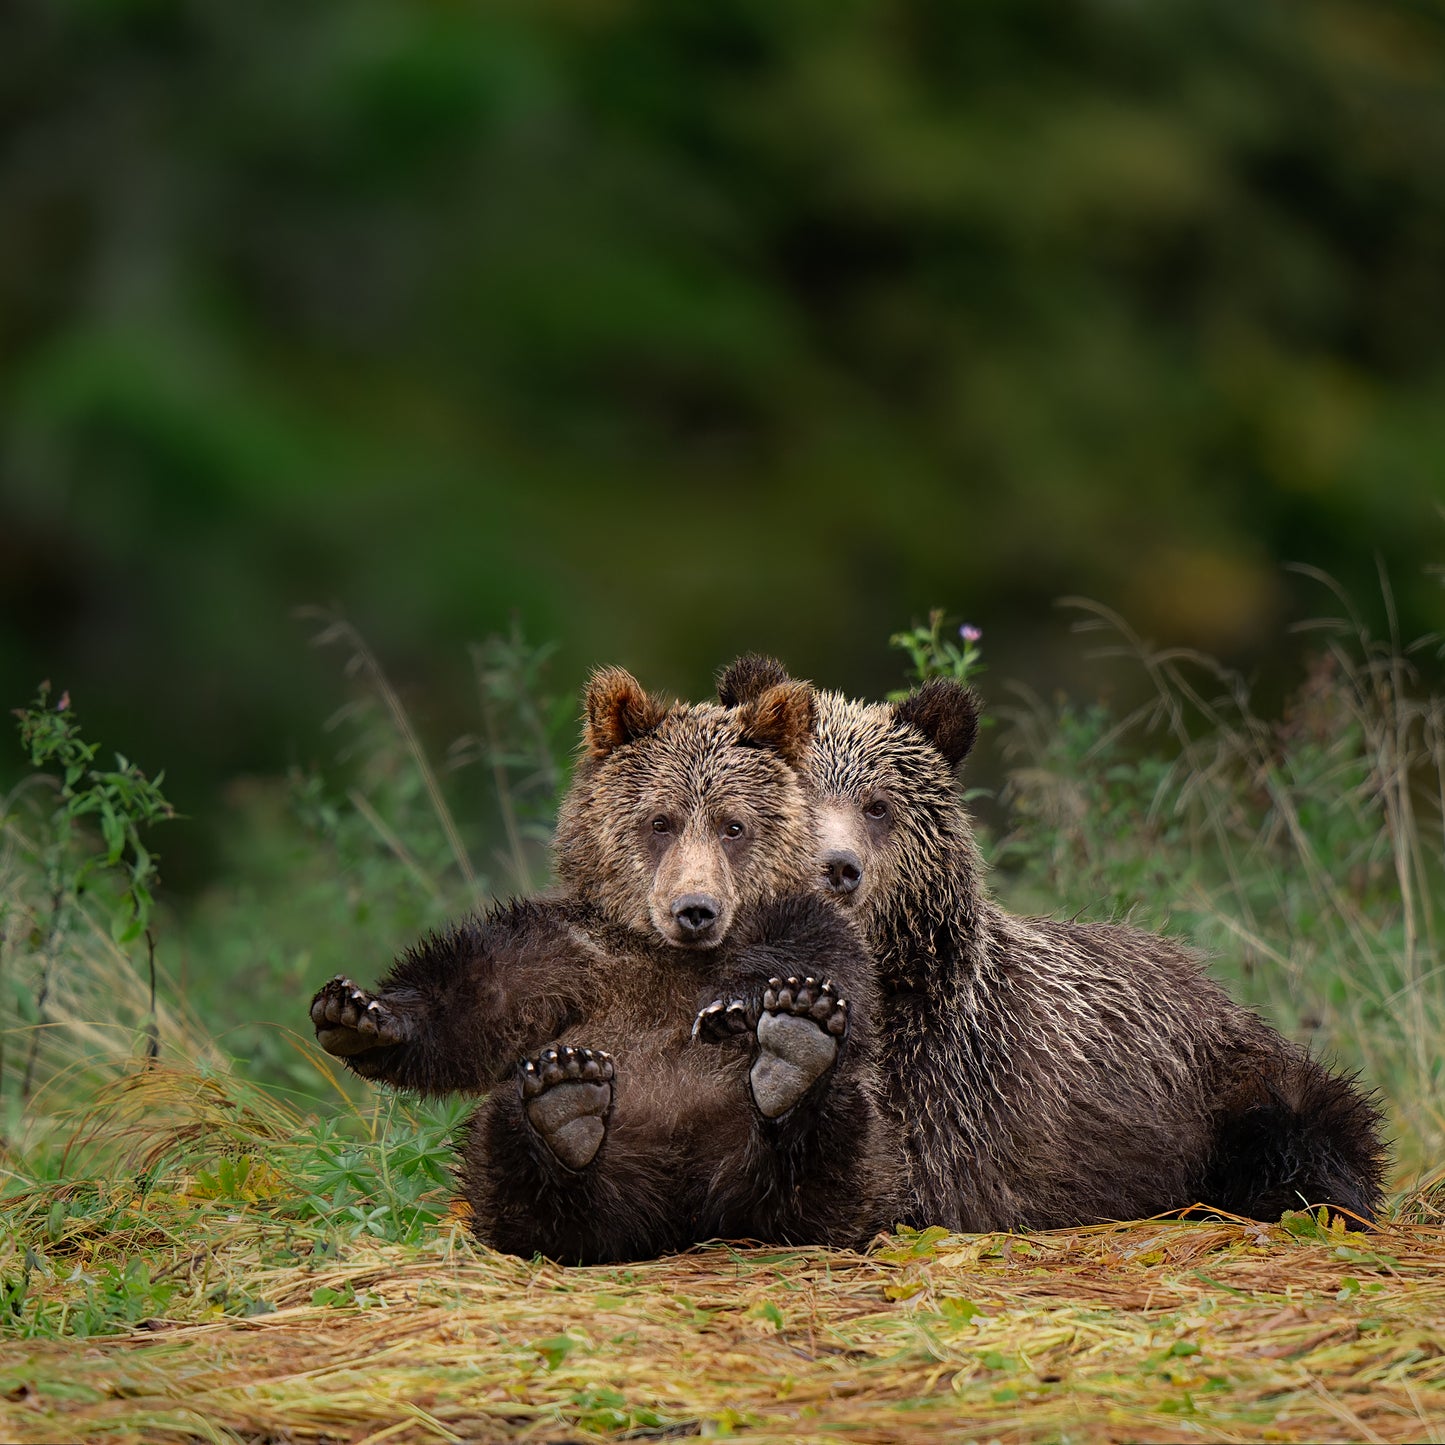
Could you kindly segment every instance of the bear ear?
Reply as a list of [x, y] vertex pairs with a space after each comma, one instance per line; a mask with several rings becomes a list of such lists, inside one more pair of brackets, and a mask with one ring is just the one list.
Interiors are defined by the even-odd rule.
[[595, 672], [589, 680], [584, 696], [584, 744], [591, 757], [598, 760], [605, 758], [618, 748], [654, 731], [669, 711], [667, 704], [646, 692], [632, 675], [620, 668], [603, 668]]
[[755, 653], [742, 655], [718, 673], [717, 681], [718, 698], [722, 705], [730, 708], [758, 698], [767, 690], [790, 680], [786, 667], [776, 659]]
[[932, 679], [894, 706], [894, 715], [900, 721], [918, 728], [941, 753], [952, 767], [957, 767], [969, 754], [977, 737], [980, 706], [974, 690], [952, 679]]
[[739, 708], [740, 739], [744, 745], [763, 747], [774, 751], [790, 766], [796, 769], [802, 767], [812, 736], [816, 718], [816, 696], [810, 683], [788, 680], [767, 688]]

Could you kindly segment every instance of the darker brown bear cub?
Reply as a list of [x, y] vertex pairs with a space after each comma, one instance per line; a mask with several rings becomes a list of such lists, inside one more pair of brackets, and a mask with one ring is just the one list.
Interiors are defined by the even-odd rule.
[[[886, 1106], [906, 1152], [909, 1199], [900, 1219], [972, 1231], [1067, 1226], [1204, 1205], [1263, 1220], [1309, 1205], [1336, 1205], [1352, 1226], [1372, 1219], [1380, 1203], [1384, 1155], [1378, 1110], [1351, 1079], [1334, 1074], [1226, 995], [1188, 950], [1167, 939], [1119, 925], [1071, 923], [1011, 916], [989, 898], [982, 862], [953, 778], [977, 737], [977, 699], [957, 683], [935, 680], [896, 705], [855, 703], [837, 694], [820, 694], [805, 775], [818, 815], [820, 885], [862, 928], [876, 958], [880, 999], [877, 1027]], [[788, 677], [772, 659], [748, 656], [731, 665], [719, 682], [723, 704], [744, 706]]]
[[623, 672], [599, 673], [587, 690], [584, 752], [559, 818], [556, 843], [561, 893], [502, 907], [415, 946], [372, 993], [339, 978], [318, 992], [311, 1010], [320, 1043], [364, 1077], [431, 1095], [464, 1092], [490, 1095], [469, 1122], [460, 1173], [479, 1237], [505, 1251], [586, 1263], [648, 1257], [717, 1236], [854, 1245], [891, 1220], [883, 1203], [896, 1172], [876, 1107], [871, 1031], [874, 992], [871, 962], [853, 925], [812, 892], [812, 815], [795, 770], [812, 733], [812, 691], [786, 682], [738, 710], [661, 705]]

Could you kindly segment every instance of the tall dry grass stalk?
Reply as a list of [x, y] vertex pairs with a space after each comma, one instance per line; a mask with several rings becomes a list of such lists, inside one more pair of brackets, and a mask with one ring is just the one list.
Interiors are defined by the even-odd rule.
[[[423, 784], [438, 825], [446, 839], [456, 867], [469, 893], [475, 896], [479, 890], [477, 874], [441, 785], [402, 701], [377, 658], [358, 630], [336, 611], [308, 608], [298, 610], [297, 616], [324, 624], [312, 640], [316, 647], [342, 645], [348, 653], [344, 669], [347, 677], [360, 677], [383, 706], [400, 743]], [[397, 848], [397, 840], [381, 824], [380, 835], [389, 847]], [[401, 849], [397, 857], [415, 873], [420, 871]], [[373, 812], [366, 815], [374, 826], [382, 822]]]
[[[1323, 1052], [1358, 1068], [1384, 1095], [1395, 1130], [1400, 1173], [1405, 1179], [1445, 1158], [1445, 967], [1439, 949], [1445, 892], [1445, 697], [1425, 685], [1414, 660], [1433, 639], [1409, 649], [1394, 635], [1375, 639], [1330, 580], [1309, 570], [1339, 596], [1347, 615], [1301, 625], [1322, 644], [1308, 677], [1276, 724], [1259, 717], [1244, 679], [1197, 650], [1154, 648], [1110, 609], [1077, 597], [1063, 603], [1081, 614], [1074, 630], [1111, 638], [1094, 655], [1125, 660], [1144, 672], [1151, 694], [1134, 712], [1095, 728], [1082, 751], [1059, 756], [1057, 715], [1035, 705], [1014, 714], [1012, 796], [1019, 815], [1017, 840], [1028, 857], [1028, 828], [1042, 823], [1051, 836], [1049, 857], [1034, 873], [1034, 900], [1045, 876], [1067, 910], [1090, 902], [1077, 886], [1109, 896], [1107, 872], [1152, 854], [1149, 889], [1135, 900], [1156, 921], [1198, 938], [1250, 1000]], [[1163, 733], [1172, 758], [1152, 773], [1119, 762], [1121, 746], [1159, 756]], [[1090, 813], [1101, 806], [1136, 811], [1136, 830], [1125, 836]], [[1092, 782], [1099, 771], [1122, 779], [1122, 795]]]
[[0, 1100], [9, 1101], [0, 1142], [6, 1152], [36, 1149], [65, 1125], [74, 1108], [113, 1082], [154, 1068], [156, 1058], [208, 1075], [225, 1076], [233, 1062], [191, 1010], [167, 1001], [179, 996], [172, 980], [157, 966], [159, 988], [152, 994], [151, 960], [143, 950], [123, 948], [113, 940], [100, 904], [83, 904], [69, 911], [64, 931], [50, 927], [51, 900], [35, 890], [34, 843], [12, 816], [0, 826], [0, 935], [7, 946], [3, 962], [11, 996], [23, 995], [29, 980], [43, 972], [47, 980], [44, 1014], [25, 1022], [5, 1018], [0, 1038], [9, 1060], [27, 1059], [35, 1086], [22, 1101], [15, 1080], [0, 1073]]

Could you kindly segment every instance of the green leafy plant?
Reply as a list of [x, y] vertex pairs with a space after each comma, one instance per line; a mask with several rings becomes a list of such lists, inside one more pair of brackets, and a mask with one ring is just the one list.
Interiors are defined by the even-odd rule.
[[[141, 828], [177, 815], [162, 791], [163, 772], [150, 779], [123, 756], [116, 753], [114, 770], [93, 766], [101, 747], [84, 740], [67, 691], [52, 705], [50, 682], [43, 682], [29, 707], [15, 710], [22, 742], [35, 769], [59, 768], [55, 802], [48, 819], [49, 842], [45, 850], [47, 883], [58, 898], [77, 899], [101, 870], [114, 870], [122, 880], [118, 904], [111, 916], [112, 934], [120, 944], [132, 942], [148, 928], [153, 907], [153, 889], [158, 879], [158, 859], [141, 840]], [[98, 853], [78, 844], [78, 823], [93, 817], [104, 845]]]
[[[909, 680], [914, 686], [934, 678], [945, 678], [968, 684], [985, 670], [980, 645], [982, 630], [971, 623], [953, 624], [942, 609], [933, 609], [929, 615], [928, 622], [889, 636], [889, 646], [906, 653], [910, 661]], [[907, 695], [907, 689], [893, 691], [888, 695], [889, 701], [898, 701]]]
[[[96, 765], [101, 746], [84, 739], [68, 691], [52, 702], [52, 685], [46, 680], [29, 706], [15, 710], [22, 744], [42, 786], [28, 796], [51, 796], [50, 806], [33, 808], [34, 836], [23, 835], [39, 865], [40, 900], [26, 906], [11, 895], [0, 901], [0, 956], [11, 933], [12, 918], [23, 911], [25, 925], [18, 932], [39, 962], [33, 997], [34, 1019], [20, 1090], [22, 1100], [30, 1095], [57, 962], [63, 956], [66, 933], [76, 926], [85, 895], [97, 888], [108, 894], [102, 905], [113, 942], [124, 948], [146, 935], [151, 1004], [146, 1024], [148, 1057], [156, 1057], [154, 937], [150, 932], [159, 857], [146, 846], [141, 833], [151, 825], [177, 816], [162, 790], [163, 773], [151, 779], [124, 756], [116, 753], [113, 769]], [[8, 833], [16, 832], [6, 808], [0, 815]], [[0, 1085], [3, 1081], [3, 1055], [0, 1051]]]
[[348, 1238], [365, 1237], [414, 1244], [436, 1225], [446, 1211], [454, 1184], [452, 1139], [471, 1103], [465, 1100], [450, 1100], [420, 1109], [407, 1107], [390, 1097], [378, 1107], [374, 1132], [367, 1138], [348, 1137], [345, 1116], [319, 1120], [296, 1136], [295, 1146], [285, 1152], [286, 1175], [301, 1190], [301, 1214], [313, 1216]]

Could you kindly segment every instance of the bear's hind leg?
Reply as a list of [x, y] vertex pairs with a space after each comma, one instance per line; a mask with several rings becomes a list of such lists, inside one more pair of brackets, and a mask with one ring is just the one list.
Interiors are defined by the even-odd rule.
[[612, 1105], [614, 1068], [611, 1056], [604, 1051], [556, 1044], [521, 1062], [518, 1070], [525, 1117], [539, 1144], [564, 1166], [576, 1172], [590, 1165], [602, 1144]]
[[765, 1119], [778, 1119], [800, 1104], [836, 1063], [841, 1042], [848, 1032], [849, 1001], [839, 997], [831, 982], [810, 977], [769, 978], [755, 1024], [741, 1001], [725, 1004], [719, 999], [699, 1012], [692, 1034], [715, 1041], [751, 1030], [756, 1034], [757, 1054], [750, 1071], [749, 1086], [754, 1103]]
[[716, 1230], [698, 1231], [695, 1217], [704, 1191], [693, 1177], [694, 1161], [668, 1124], [678, 1098], [688, 1098], [688, 1077], [657, 1079], [646, 1066], [626, 1073], [604, 1051], [556, 1044], [517, 1064], [516, 1085], [497, 1089], [468, 1123], [459, 1171], [461, 1188], [472, 1209], [472, 1231], [493, 1248], [525, 1258], [538, 1253], [566, 1264], [598, 1264], [653, 1257], [689, 1245]]
[[756, 1002], [720, 999], [700, 1010], [693, 1028], [694, 1038], [713, 1044], [750, 1041], [755, 1048], [746, 1078], [753, 1106], [751, 1129], [731, 1138], [732, 1153], [718, 1153], [712, 1176], [710, 1206], [727, 1233], [781, 1243], [856, 1246], [895, 1217], [893, 1168], [876, 1102], [876, 1072], [866, 1052], [843, 1048], [851, 1033], [851, 1006], [828, 979], [771, 977]]
[[1374, 1220], [1381, 1201], [1386, 1150], [1380, 1136], [1380, 1113], [1349, 1077], [1332, 1074], [1314, 1060], [1302, 1055], [1283, 1059], [1231, 1106], [1216, 1116], [1215, 1147], [1202, 1192], [1202, 1199], [1232, 1213], [1275, 1221], [1286, 1211], [1325, 1206], [1337, 1207], [1349, 1228], [1362, 1228]]

